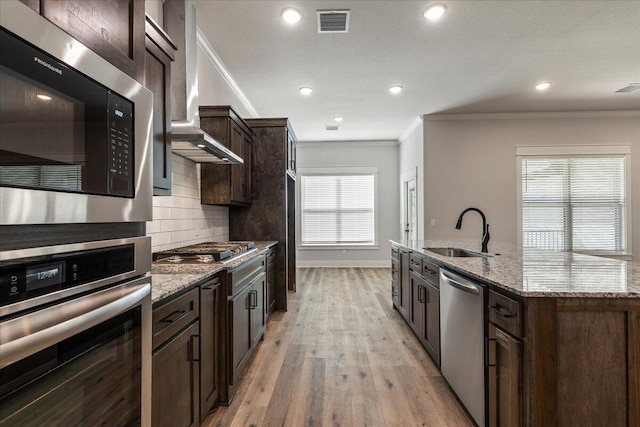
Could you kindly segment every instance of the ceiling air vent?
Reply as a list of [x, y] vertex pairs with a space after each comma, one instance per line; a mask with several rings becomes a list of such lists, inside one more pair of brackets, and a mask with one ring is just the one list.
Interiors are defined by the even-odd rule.
[[339, 130], [339, 125], [325, 125], [325, 129], [328, 131], [335, 131]]
[[347, 33], [349, 28], [349, 22], [350, 10], [317, 10], [318, 33]]
[[618, 90], [614, 93], [625, 93], [632, 92], [636, 90], [640, 89], [640, 83], [630, 83], [629, 85]]

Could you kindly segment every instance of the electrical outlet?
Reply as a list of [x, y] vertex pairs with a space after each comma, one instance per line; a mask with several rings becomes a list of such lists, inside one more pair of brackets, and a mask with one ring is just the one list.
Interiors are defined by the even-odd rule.
[[436, 225], [436, 221], [435, 219], [431, 219], [431, 227], [435, 227]]

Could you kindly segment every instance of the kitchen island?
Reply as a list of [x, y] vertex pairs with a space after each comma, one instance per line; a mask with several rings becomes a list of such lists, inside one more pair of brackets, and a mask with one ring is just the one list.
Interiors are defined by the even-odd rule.
[[[457, 247], [479, 252], [480, 243], [463, 241], [392, 241], [392, 296], [395, 306], [416, 333], [430, 355], [438, 364], [440, 342], [439, 305], [434, 303], [440, 296], [439, 271], [448, 270], [480, 283], [484, 291], [484, 349], [486, 421], [488, 425], [629, 426], [640, 425], [640, 264], [572, 253], [535, 250], [519, 252], [510, 247], [490, 248], [501, 254], [475, 257], [448, 257], [424, 249], [439, 247]], [[422, 287], [433, 297], [425, 298]]]

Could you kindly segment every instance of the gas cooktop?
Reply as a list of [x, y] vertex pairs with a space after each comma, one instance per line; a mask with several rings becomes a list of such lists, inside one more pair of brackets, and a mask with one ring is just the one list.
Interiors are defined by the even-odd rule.
[[207, 242], [160, 252], [154, 253], [152, 258], [155, 262], [175, 264], [185, 264], [223, 262], [228, 261], [236, 257], [253, 251], [256, 243], [247, 241], [235, 241], [233, 242]]

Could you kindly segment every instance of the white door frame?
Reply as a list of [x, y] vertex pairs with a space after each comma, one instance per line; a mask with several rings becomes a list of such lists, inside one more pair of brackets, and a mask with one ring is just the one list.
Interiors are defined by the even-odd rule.
[[415, 208], [416, 214], [415, 235], [419, 237], [419, 229], [420, 225], [418, 219], [418, 211], [420, 204], [418, 198], [418, 190], [417, 167], [415, 167], [401, 174], [400, 186], [401, 204], [401, 213], [400, 217], [401, 221], [400, 228], [400, 235], [405, 239], [409, 238], [406, 228], [408, 219], [407, 200], [407, 190], [409, 182], [414, 181], [416, 190], [416, 204]]

